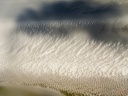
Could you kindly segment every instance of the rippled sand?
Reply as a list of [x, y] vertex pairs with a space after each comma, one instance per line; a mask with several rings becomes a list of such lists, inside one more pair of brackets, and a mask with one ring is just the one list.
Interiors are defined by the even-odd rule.
[[[94, 32], [98, 30], [96, 27], [97, 23], [93, 22], [94, 26], [91, 26], [89, 22], [88, 26], [85, 21], [81, 21], [86, 24], [75, 22], [77, 21], [68, 21], [62, 22], [58, 21], [42, 22], [27, 22], [30, 24], [18, 23], [14, 20], [8, 20], [2, 19], [0, 25], [0, 51], [1, 49], [0, 56], [0, 81], [1, 86], [5, 86], [8, 87], [9, 85], [13, 87], [20, 86], [39, 86], [43, 88], [51, 88], [60, 92], [68, 96], [77, 95], [82, 96], [80, 95], [96, 96], [100, 95], [101, 96], [128, 96], [128, 65], [128, 51], [127, 46], [128, 48], [127, 31], [127, 17], [123, 21], [116, 23], [107, 23], [101, 26], [100, 30], [104, 32], [103, 34], [98, 37], [94, 38], [90, 32]], [[43, 28], [47, 28], [47, 30], [41, 30], [41, 33], [37, 31], [37, 26], [42, 26]], [[68, 31], [68, 34], [62, 34], [61, 30], [58, 31], [59, 28]], [[34, 31], [37, 34], [30, 34]], [[42, 93], [47, 91], [42, 89]], [[119, 29], [118, 26], [122, 26]], [[58, 95], [62, 95], [59, 92]], [[90, 29], [95, 29], [93, 31]], [[105, 25], [105, 29], [103, 26]], [[48, 33], [46, 33], [48, 29]], [[54, 32], [54, 34], [51, 33]]]

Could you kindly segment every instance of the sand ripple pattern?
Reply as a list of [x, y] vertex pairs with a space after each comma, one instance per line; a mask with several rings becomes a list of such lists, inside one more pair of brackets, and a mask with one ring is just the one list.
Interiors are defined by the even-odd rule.
[[89, 38], [90, 37], [81, 30], [77, 30], [80, 32], [71, 32], [67, 37], [63, 38], [56, 38], [49, 35], [44, 35], [38, 34], [33, 36], [20, 32], [19, 33], [15, 32], [15, 24], [9, 23], [11, 24], [6, 24], [6, 28], [1, 28], [1, 35], [2, 37], [0, 43], [0, 78], [1, 84], [7, 84], [11, 83], [24, 85], [29, 86], [36, 86], [47, 87], [55, 89], [61, 92], [66, 94], [71, 93], [75, 95], [101, 96], [128, 96], [128, 53], [127, 44], [125, 47], [120, 43], [115, 43], [117, 44], [110, 43], [98, 42]]

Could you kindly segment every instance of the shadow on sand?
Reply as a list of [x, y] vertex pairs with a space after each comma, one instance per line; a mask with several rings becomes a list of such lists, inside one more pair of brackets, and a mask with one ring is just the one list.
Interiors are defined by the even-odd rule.
[[[118, 42], [120, 37], [119, 35], [118, 37], [118, 32], [110, 32], [118, 30], [118, 26], [116, 27], [115, 25], [112, 29], [113, 25], [112, 25], [109, 23], [99, 22], [103, 20], [106, 21], [116, 17], [119, 17], [121, 14], [120, 5], [114, 2], [105, 4], [91, 0], [75, 0], [73, 1], [59, 1], [48, 3], [43, 3], [43, 4], [39, 6], [39, 10], [35, 10], [30, 8], [24, 10], [23, 13], [20, 14], [17, 19], [18, 28], [17, 29], [21, 31], [19, 32], [24, 32], [30, 35], [39, 34], [45, 34], [53, 36], [58, 36], [63, 37], [69, 35], [72, 30], [77, 29], [83, 29], [88, 30], [89, 33], [92, 38], [99, 41], [114, 42]], [[92, 24], [91, 23], [92, 21], [99, 21]], [[86, 21], [91, 22], [88, 25]], [[111, 29], [113, 30], [108, 30]]]

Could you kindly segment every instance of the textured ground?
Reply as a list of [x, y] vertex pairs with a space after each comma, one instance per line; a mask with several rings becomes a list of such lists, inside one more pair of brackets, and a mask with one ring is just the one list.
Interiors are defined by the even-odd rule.
[[[50, 95], [46, 93], [49, 93], [53, 96], [57, 94], [58, 96], [63, 95], [57, 92], [63, 93], [64, 95], [71, 96], [76, 95], [81, 96], [85, 95], [90, 96], [128, 96], [128, 48], [128, 34], [127, 5], [127, 1], [117, 1], [113, 3], [107, 3], [83, 1], [84, 0], [78, 1], [66, 2], [59, 2], [45, 3], [45, 0], [41, 1], [40, 0], [32, 1], [29, 0], [27, 1], [20, 0], [16, 2], [13, 1], [1, 0], [0, 7], [0, 22], [0, 64], [0, 83], [2, 87], [0, 93], [4, 96], [8, 95], [7, 92], [17, 95], [17, 92], [30, 96], [38, 94], [32, 92], [31, 88], [23, 89], [27, 86], [41, 86], [38, 88], [51, 88], [58, 91], [58, 92], [52, 90], [42, 89], [41, 95], [48, 96]], [[20, 89], [21, 85], [24, 86]], [[15, 90], [18, 89], [15, 94]]]

